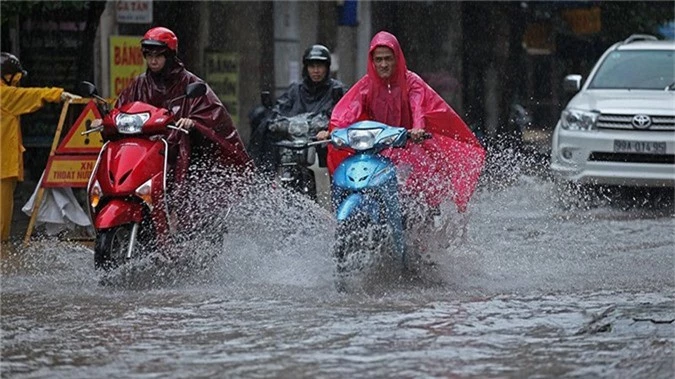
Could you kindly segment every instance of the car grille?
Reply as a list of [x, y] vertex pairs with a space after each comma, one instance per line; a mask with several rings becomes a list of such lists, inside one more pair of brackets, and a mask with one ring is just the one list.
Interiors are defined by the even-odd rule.
[[[623, 115], [601, 114], [598, 119], [596, 124], [599, 129], [611, 129], [634, 130], [641, 130], [633, 128], [632, 121], [634, 115]], [[653, 131], [675, 131], [675, 116], [650, 116], [653, 124], [646, 130]]]
[[623, 153], [610, 153], [592, 152], [589, 157], [589, 161], [615, 162], [636, 163], [668, 164], [675, 164], [675, 155], [671, 154], [661, 155], [645, 154]]

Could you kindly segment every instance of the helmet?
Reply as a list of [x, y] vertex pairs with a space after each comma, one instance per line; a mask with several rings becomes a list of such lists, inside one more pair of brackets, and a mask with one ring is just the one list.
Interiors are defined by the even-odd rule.
[[330, 50], [326, 47], [319, 44], [315, 44], [305, 50], [303, 57], [303, 65], [307, 66], [310, 61], [318, 61], [325, 62], [328, 67], [330, 67], [331, 61], [331, 55]]
[[0, 75], [13, 75], [20, 72], [23, 76], [27, 76], [27, 72], [23, 69], [19, 60], [15, 55], [5, 52], [0, 52]]
[[141, 41], [141, 47], [150, 49], [155, 48], [167, 48], [173, 52], [174, 54], [177, 53], [178, 44], [178, 40], [176, 36], [172, 31], [167, 28], [161, 27], [156, 27], [147, 31]]

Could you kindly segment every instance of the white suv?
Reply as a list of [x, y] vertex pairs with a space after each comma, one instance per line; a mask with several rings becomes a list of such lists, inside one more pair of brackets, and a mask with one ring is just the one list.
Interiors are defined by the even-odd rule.
[[580, 75], [567, 75], [563, 86], [570, 91], [579, 91], [569, 102], [556, 126], [552, 140], [551, 169], [555, 177], [568, 183], [630, 186], [675, 187], [675, 41], [659, 41], [655, 37], [644, 35], [633, 35], [624, 41], [614, 44], [601, 56], [582, 87]]

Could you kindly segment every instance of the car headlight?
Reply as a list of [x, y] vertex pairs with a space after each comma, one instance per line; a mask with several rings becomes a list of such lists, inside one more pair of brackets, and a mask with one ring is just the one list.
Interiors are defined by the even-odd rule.
[[381, 133], [382, 129], [354, 129], [348, 131], [348, 135], [349, 143], [350, 147], [358, 151], [371, 149], [374, 146], [377, 136]]
[[115, 117], [115, 124], [117, 128], [119, 133], [124, 134], [136, 134], [141, 132], [143, 125], [150, 117], [150, 113], [145, 113], [131, 114], [121, 113]]
[[561, 125], [563, 129], [570, 130], [595, 130], [597, 119], [600, 114], [597, 112], [577, 110], [578, 109], [566, 109], [562, 111], [561, 118]]

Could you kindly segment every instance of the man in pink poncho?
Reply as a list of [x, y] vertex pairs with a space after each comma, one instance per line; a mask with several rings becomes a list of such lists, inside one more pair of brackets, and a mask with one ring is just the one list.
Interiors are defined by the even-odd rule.
[[[445, 101], [415, 73], [408, 70], [402, 50], [395, 36], [382, 30], [371, 39], [366, 75], [353, 86], [335, 106], [331, 117], [329, 130], [347, 127], [357, 121], [372, 120], [409, 129], [414, 143], [409, 143], [406, 148], [383, 151], [383, 155], [390, 157], [401, 168], [410, 167], [410, 175], [407, 179], [404, 191], [412, 195], [421, 195], [428, 205], [436, 209], [445, 198], [452, 198], [460, 212], [464, 212], [478, 182], [485, 158], [485, 151], [465, 123]], [[329, 145], [328, 167], [331, 174], [348, 154]], [[433, 138], [423, 139], [425, 131], [431, 133]]]

